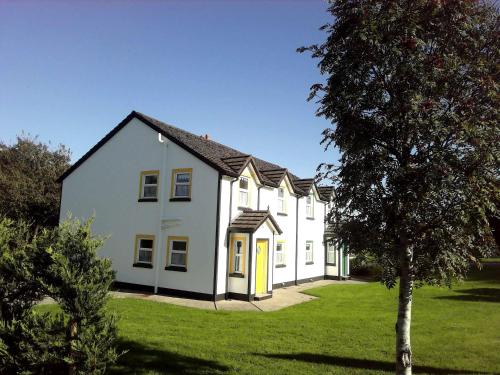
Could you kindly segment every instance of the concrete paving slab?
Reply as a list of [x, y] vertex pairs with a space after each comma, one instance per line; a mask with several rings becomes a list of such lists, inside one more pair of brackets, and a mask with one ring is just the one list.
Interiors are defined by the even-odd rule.
[[[267, 299], [260, 301], [249, 302], [237, 300], [224, 300], [216, 302], [174, 297], [129, 291], [114, 291], [110, 292], [111, 298], [133, 298], [171, 304], [188, 307], [210, 310], [233, 311], [276, 311], [291, 306], [317, 299], [317, 297], [312, 296], [302, 293], [303, 291], [314, 288], [330, 285], [362, 284], [365, 281], [355, 280], [347, 280], [343, 281], [333, 280], [320, 280], [295, 286], [286, 287], [274, 290], [272, 298]], [[49, 304], [56, 302], [49, 298], [45, 298], [40, 304]]]

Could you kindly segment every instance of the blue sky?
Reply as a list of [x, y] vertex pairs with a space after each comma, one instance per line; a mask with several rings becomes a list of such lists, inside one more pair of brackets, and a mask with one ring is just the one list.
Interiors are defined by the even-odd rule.
[[129, 113], [136, 110], [197, 134], [209, 134], [214, 140], [286, 167], [302, 177], [312, 177], [319, 162], [336, 160], [337, 154], [333, 151], [324, 152], [319, 144], [322, 130], [330, 124], [314, 116], [316, 105], [306, 101], [310, 85], [321, 79], [314, 60], [295, 51], [297, 47], [322, 41], [325, 35], [317, 29], [330, 19], [326, 13], [327, 3], [321, 0], [279, 1], [70, 1], [0, 2], [0, 139], [11, 144], [22, 130], [54, 144], [62, 143], [71, 148], [74, 162]]

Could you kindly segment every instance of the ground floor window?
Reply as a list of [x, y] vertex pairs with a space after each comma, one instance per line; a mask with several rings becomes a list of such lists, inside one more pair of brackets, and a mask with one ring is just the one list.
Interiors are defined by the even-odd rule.
[[285, 250], [285, 245], [284, 241], [278, 241], [276, 245], [275, 258], [275, 263], [276, 267], [282, 267], [286, 265]]
[[313, 241], [306, 241], [305, 252], [305, 256], [306, 264], [312, 264], [313, 262]]
[[245, 269], [245, 261], [246, 241], [245, 237], [236, 236], [232, 238], [231, 244], [230, 263], [230, 273], [236, 276], [243, 276]]
[[336, 265], [337, 247], [338, 247], [337, 243], [332, 240], [327, 240], [327, 263], [335, 266]]
[[169, 236], [167, 242], [167, 254], [168, 266], [172, 267], [187, 268], [187, 261], [188, 247], [189, 241], [188, 237]]
[[135, 246], [135, 254], [134, 265], [141, 266], [152, 266], [153, 260], [154, 239], [155, 239], [153, 235], [144, 235], [136, 235]]

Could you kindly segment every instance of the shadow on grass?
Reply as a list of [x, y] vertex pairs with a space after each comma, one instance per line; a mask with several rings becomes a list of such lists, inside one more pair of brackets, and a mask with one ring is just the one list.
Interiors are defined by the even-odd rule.
[[444, 296], [434, 297], [437, 299], [443, 299], [461, 301], [484, 302], [493, 302], [500, 303], [500, 289], [496, 288], [474, 288], [470, 289], [456, 290], [457, 295], [449, 296]]
[[[391, 362], [343, 357], [337, 356], [332, 356], [320, 354], [306, 353], [276, 354], [268, 354], [252, 353], [256, 355], [274, 359], [279, 359], [305, 362], [331, 365], [340, 367], [367, 370], [387, 371], [391, 373], [395, 371], [395, 364]], [[413, 365], [413, 374], [460, 374], [464, 375], [469, 374], [487, 374], [482, 372], [462, 370], [444, 369], [426, 366]]]
[[500, 282], [500, 263], [482, 263], [482, 269], [474, 269], [467, 275], [466, 280], [469, 281], [479, 281], [484, 283], [488, 283], [499, 284]]
[[194, 375], [201, 374], [210, 374], [227, 372], [229, 368], [214, 361], [191, 357], [168, 351], [152, 348], [133, 341], [120, 340], [118, 344], [119, 351], [128, 350], [118, 361], [116, 365], [109, 369], [106, 374], [123, 374], [127, 375], [138, 374], [144, 374], [152, 372], [160, 374], [190, 374]]

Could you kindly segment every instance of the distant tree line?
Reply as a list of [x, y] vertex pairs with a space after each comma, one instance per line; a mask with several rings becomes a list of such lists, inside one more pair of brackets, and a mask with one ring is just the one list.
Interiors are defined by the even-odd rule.
[[25, 220], [34, 231], [42, 227], [52, 227], [57, 225], [59, 220], [60, 194], [61, 185], [56, 180], [70, 165], [70, 150], [62, 144], [53, 150], [48, 145], [41, 142], [35, 137], [24, 135], [17, 137], [16, 143], [9, 145], [0, 140], [0, 216], [9, 218], [13, 220]]

